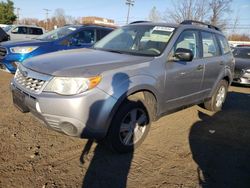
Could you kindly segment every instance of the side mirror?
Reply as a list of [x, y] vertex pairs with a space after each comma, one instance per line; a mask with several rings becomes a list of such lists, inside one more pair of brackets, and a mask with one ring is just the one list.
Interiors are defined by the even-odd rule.
[[176, 49], [176, 50], [174, 54], [174, 58], [175, 57], [180, 60], [183, 61], [192, 61], [194, 56], [193, 52], [191, 50], [184, 48], [180, 48]]

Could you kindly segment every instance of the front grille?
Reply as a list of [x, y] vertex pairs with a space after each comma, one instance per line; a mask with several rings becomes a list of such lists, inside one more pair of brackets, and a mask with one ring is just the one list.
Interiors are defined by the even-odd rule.
[[42, 80], [34, 78], [28, 76], [24, 76], [19, 70], [18, 68], [15, 75], [15, 81], [23, 87], [24, 87], [29, 90], [36, 93], [40, 92], [42, 88], [46, 81], [44, 80]]
[[6, 56], [7, 52], [6, 48], [2, 47], [0, 47], [0, 58], [2, 58]]

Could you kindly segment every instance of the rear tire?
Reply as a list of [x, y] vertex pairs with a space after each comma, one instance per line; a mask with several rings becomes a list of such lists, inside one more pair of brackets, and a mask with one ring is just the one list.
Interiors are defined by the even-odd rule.
[[209, 101], [204, 102], [204, 105], [205, 109], [216, 112], [220, 111], [222, 108], [223, 104], [225, 101], [228, 89], [228, 82], [225, 80], [221, 80], [218, 85], [212, 97]]
[[147, 135], [150, 128], [151, 120], [149, 111], [150, 107], [146, 103], [144, 100], [136, 97], [129, 97], [129, 99], [126, 99], [121, 105], [115, 115], [113, 119], [107, 136], [107, 140], [108, 144], [111, 148], [117, 152], [122, 153], [133, 152], [135, 148], [137, 148], [144, 140]]

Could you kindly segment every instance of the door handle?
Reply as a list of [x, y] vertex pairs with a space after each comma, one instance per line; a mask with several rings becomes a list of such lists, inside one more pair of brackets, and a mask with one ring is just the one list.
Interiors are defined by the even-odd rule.
[[204, 66], [202, 65], [198, 65], [196, 69], [199, 70], [203, 70]]

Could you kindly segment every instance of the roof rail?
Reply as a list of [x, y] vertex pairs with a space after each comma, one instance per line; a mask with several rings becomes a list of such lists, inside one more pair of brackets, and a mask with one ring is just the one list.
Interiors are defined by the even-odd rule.
[[210, 24], [205, 23], [200, 21], [192, 20], [185, 20], [183, 21], [179, 24], [191, 25], [195, 23], [196, 24], [204, 25], [211, 29], [215, 29], [216, 30], [221, 31], [219, 28]]
[[151, 22], [149, 21], [145, 21], [141, 20], [143, 21], [135, 21], [128, 24], [133, 24], [142, 23]]

